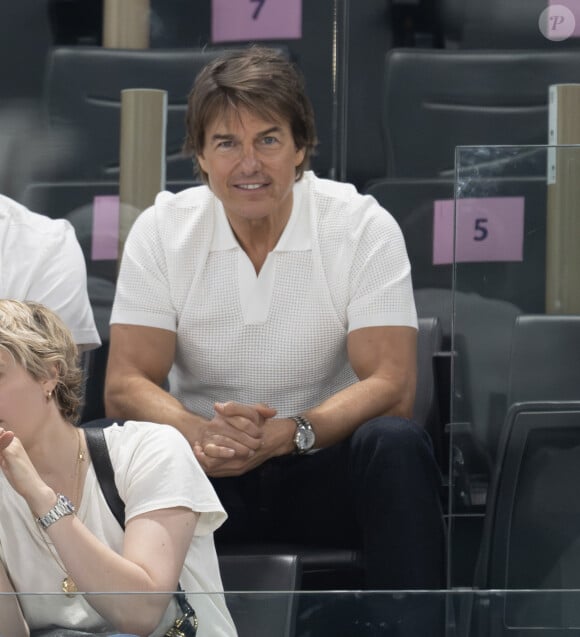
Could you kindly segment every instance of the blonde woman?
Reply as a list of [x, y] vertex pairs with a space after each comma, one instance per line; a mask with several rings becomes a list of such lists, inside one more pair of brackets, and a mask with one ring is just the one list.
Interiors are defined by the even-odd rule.
[[[0, 300], [0, 592], [64, 593], [56, 596], [40, 595], [0, 596], [1, 637], [26, 637], [35, 631], [55, 627], [93, 633], [112, 631], [159, 636], [167, 632], [181, 612], [172, 593], [180, 583], [186, 592], [215, 593], [188, 597], [199, 622], [197, 637], [235, 636], [236, 632], [224, 601], [212, 533], [227, 517], [209, 482], [181, 435], [173, 427], [131, 422], [106, 428], [105, 434], [117, 488], [125, 506], [125, 531], [117, 523], [100, 489], [90, 459], [83, 429], [76, 426], [80, 402], [82, 377], [77, 362], [77, 350], [69, 330], [53, 312], [37, 303]], [[91, 595], [98, 592], [116, 593], [130, 591], [155, 595]]]

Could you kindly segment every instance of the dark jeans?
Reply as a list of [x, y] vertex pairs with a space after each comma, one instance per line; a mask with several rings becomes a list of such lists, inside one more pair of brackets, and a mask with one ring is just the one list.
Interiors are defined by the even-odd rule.
[[345, 441], [310, 455], [291, 455], [273, 459], [241, 477], [212, 479], [214, 486], [229, 516], [228, 521], [216, 533], [216, 545], [234, 542], [293, 542], [333, 547], [358, 547], [362, 549], [366, 588], [387, 590], [440, 589], [445, 587], [445, 535], [440, 498], [441, 479], [428, 434], [412, 422], [400, 418], [380, 417], [363, 424]]

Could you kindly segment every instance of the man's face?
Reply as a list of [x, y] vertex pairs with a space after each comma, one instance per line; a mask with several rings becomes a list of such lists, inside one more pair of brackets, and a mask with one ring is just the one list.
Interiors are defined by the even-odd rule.
[[203, 153], [197, 158], [202, 169], [207, 173], [210, 188], [221, 201], [230, 221], [241, 220], [258, 220], [270, 216], [281, 218], [289, 217], [292, 206], [292, 189], [295, 181], [296, 169], [304, 159], [305, 149], [296, 149], [290, 127], [287, 122], [264, 119], [243, 109], [229, 111], [215, 119], [206, 129]]

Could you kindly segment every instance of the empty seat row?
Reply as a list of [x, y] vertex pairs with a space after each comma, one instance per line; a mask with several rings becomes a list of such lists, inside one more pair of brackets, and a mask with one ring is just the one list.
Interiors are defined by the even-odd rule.
[[[334, 174], [362, 187], [376, 179], [453, 178], [456, 146], [529, 145], [546, 144], [548, 140], [548, 88], [551, 84], [580, 83], [580, 50], [546, 51], [526, 51], [393, 49], [375, 61], [373, 87], [363, 99], [358, 70], [353, 66], [351, 76], [343, 78], [352, 90], [360, 87], [360, 93], [346, 104], [345, 131], [336, 130], [334, 137], [318, 127], [321, 143], [313, 167], [322, 175]], [[194, 180], [192, 162], [181, 153], [185, 132], [184, 119], [188, 93], [197, 71], [224, 49], [153, 49], [142, 51], [104, 49], [100, 47], [65, 47], [52, 50], [49, 58], [45, 94], [45, 105], [50, 129], [67, 133], [68, 155], [57, 165], [46, 161], [44, 181], [101, 180], [118, 180], [121, 90], [128, 88], [155, 88], [168, 91], [167, 148], [167, 179], [181, 181]], [[527, 172], [536, 177], [545, 173], [544, 156], [536, 153], [528, 158]], [[489, 150], [486, 157], [474, 157], [483, 175], [497, 165]], [[339, 151], [349, 159], [342, 167], [342, 175], [336, 174]], [[318, 119], [324, 111], [313, 99]], [[355, 65], [356, 56], [349, 63]]]

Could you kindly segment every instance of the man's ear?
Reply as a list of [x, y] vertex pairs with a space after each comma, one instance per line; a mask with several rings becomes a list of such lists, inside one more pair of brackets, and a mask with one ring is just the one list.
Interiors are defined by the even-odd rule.
[[207, 174], [208, 172], [206, 168], [206, 163], [205, 159], [202, 154], [200, 154], [195, 156], [199, 165], [202, 171]]
[[296, 150], [295, 163], [295, 167], [297, 168], [301, 165], [304, 160], [306, 153], [306, 149], [304, 148], [297, 148]]

